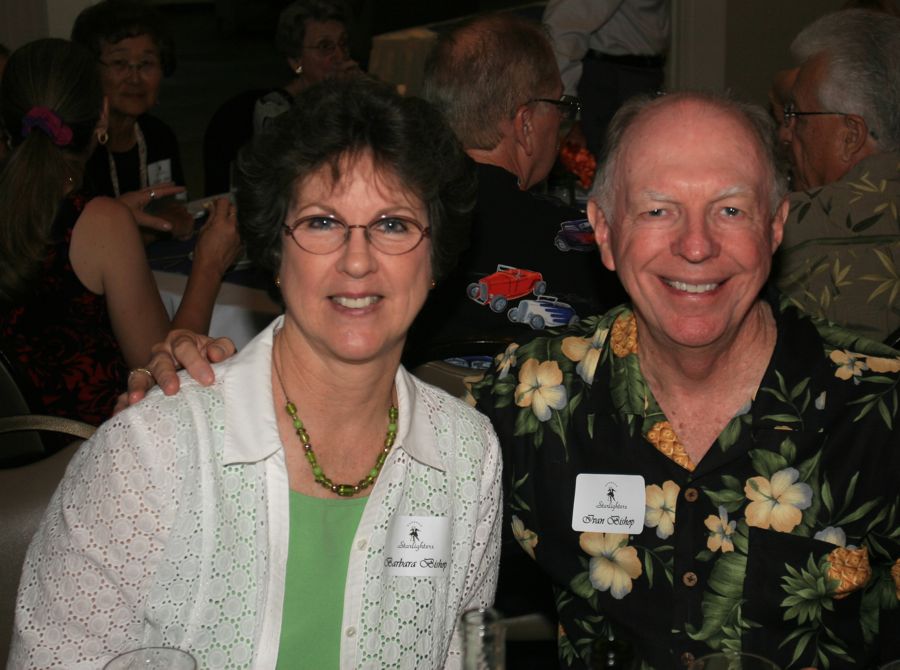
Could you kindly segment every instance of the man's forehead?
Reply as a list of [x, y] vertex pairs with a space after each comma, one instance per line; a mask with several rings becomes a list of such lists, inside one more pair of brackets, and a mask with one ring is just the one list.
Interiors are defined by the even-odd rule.
[[736, 112], [701, 101], [690, 100], [649, 110], [631, 125], [622, 139], [622, 160], [628, 162], [650, 155], [695, 158], [721, 151], [723, 147], [731, 148], [735, 153], [735, 163], [752, 156], [759, 158], [761, 148], [758, 140], [747, 121]]

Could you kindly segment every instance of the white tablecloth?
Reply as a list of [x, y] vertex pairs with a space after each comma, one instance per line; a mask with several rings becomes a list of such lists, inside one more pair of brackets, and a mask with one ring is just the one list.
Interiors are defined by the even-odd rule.
[[[262, 290], [224, 282], [221, 287], [213, 312], [209, 335], [216, 337], [229, 337], [239, 349], [244, 346], [276, 316], [281, 313], [281, 308]], [[154, 271], [154, 276], [165, 307], [171, 319], [179, 305], [187, 282], [186, 275], [158, 271]]]

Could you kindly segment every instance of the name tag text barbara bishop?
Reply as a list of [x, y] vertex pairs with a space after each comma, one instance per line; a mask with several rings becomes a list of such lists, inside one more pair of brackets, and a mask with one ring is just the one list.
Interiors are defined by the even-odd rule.
[[433, 570], [446, 570], [448, 563], [446, 560], [430, 557], [425, 557], [415, 560], [405, 560], [401, 558], [394, 559], [393, 557], [389, 556], [385, 558], [385, 567], [390, 568], [423, 568]]

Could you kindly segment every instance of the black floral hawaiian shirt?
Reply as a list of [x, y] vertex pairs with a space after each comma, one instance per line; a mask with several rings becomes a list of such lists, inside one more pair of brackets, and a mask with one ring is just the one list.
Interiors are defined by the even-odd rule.
[[[643, 662], [644, 667], [674, 668], [715, 650], [741, 650], [766, 656], [783, 668], [871, 667], [900, 655], [900, 427], [900, 359], [893, 350], [831, 326], [810, 321], [792, 308], [774, 305], [778, 334], [774, 354], [755, 397], [732, 419], [700, 463], [692, 463], [641, 374], [637, 324], [629, 307], [620, 307], [557, 334], [510, 346], [496, 361], [496, 367], [473, 389], [481, 410], [490, 416], [502, 441], [512, 533], [554, 582], [560, 622], [560, 659], [562, 667], [585, 667], [612, 647]], [[583, 473], [614, 473], [644, 477], [645, 520], [642, 527], [619, 533], [579, 532], [572, 529], [576, 475]]]

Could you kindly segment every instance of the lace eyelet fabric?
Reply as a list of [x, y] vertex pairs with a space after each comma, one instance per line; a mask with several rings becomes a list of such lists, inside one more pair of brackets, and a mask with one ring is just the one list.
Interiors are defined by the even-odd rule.
[[[157, 393], [106, 423], [76, 454], [28, 551], [19, 592], [10, 668], [97, 668], [122, 651], [145, 646], [171, 646], [191, 651], [201, 668], [274, 668], [280, 628], [288, 534], [286, 473], [269, 381], [271, 327], [237, 356], [216, 368], [217, 382], [206, 389], [183, 378], [181, 393], [169, 398]], [[347, 668], [418, 668], [459, 667], [460, 644], [456, 623], [463, 609], [490, 604], [495, 589], [500, 539], [500, 460], [496, 437], [485, 418], [466, 405], [400, 371], [397, 376], [402, 426], [397, 442], [371, 494], [353, 542], [345, 590], [340, 665]], [[443, 578], [388, 576], [384, 563], [385, 547], [392, 521], [399, 515], [448, 516], [451, 552], [448, 574]], [[444, 464], [439, 469], [414, 456], [426, 453]], [[421, 452], [423, 435], [430, 443]]]

